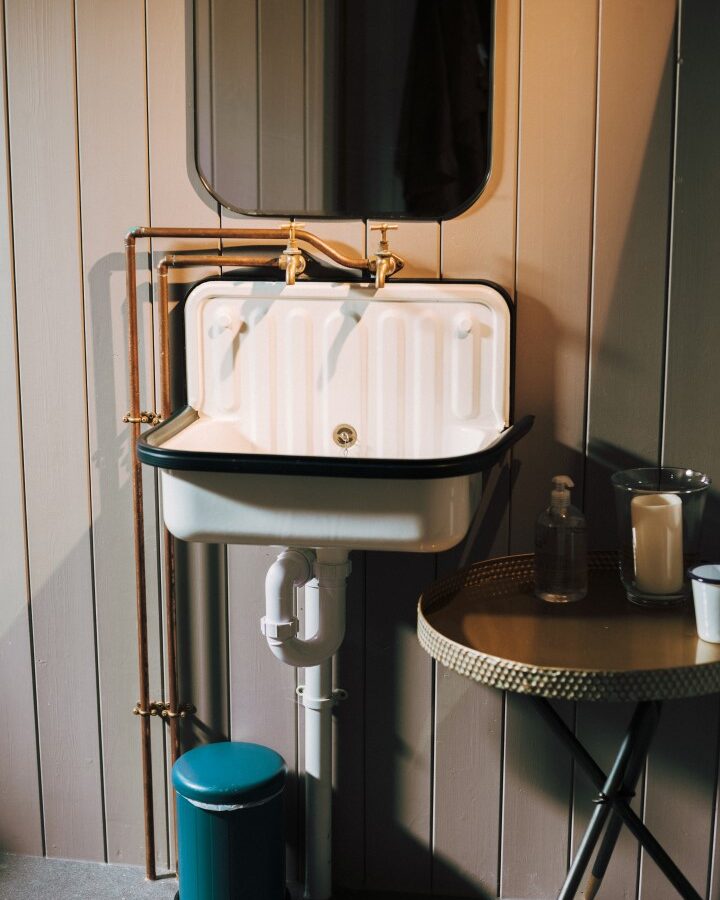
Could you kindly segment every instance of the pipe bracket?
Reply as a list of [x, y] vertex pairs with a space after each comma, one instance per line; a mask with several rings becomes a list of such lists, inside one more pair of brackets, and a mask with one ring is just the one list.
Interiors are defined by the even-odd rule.
[[314, 710], [319, 711], [328, 706], [333, 707], [348, 697], [347, 691], [343, 689], [336, 689], [332, 691], [330, 697], [322, 698], [311, 697], [306, 695], [306, 685], [299, 685], [296, 689], [296, 693], [300, 699], [304, 707]]
[[181, 718], [185, 718], [195, 712], [196, 708], [191, 704], [180, 704], [177, 710], [172, 710], [168, 702], [160, 700], [156, 700], [149, 703], [147, 708], [142, 708], [139, 701], [132, 710], [133, 715], [144, 717], [158, 717], [166, 719]]
[[160, 424], [163, 421], [161, 416], [157, 413], [153, 411], [141, 411], [138, 416], [134, 416], [129, 412], [124, 415], [122, 421], [129, 424], [149, 424], [153, 426]]

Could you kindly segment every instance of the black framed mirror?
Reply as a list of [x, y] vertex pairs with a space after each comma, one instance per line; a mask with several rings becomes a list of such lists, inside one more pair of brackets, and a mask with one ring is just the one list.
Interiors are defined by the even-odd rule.
[[490, 166], [493, 0], [194, 0], [195, 118], [196, 166], [205, 185], [224, 207], [246, 214], [303, 217], [448, 219], [472, 204], [486, 182]]

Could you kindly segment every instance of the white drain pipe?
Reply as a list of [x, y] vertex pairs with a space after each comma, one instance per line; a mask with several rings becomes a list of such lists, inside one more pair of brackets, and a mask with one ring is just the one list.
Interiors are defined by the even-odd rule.
[[[332, 657], [342, 643], [345, 631], [345, 603], [346, 581], [351, 569], [347, 551], [342, 549], [317, 549], [317, 555], [305, 550], [284, 549], [270, 568], [266, 578], [266, 614], [262, 621], [262, 630], [273, 653], [286, 664], [305, 667], [306, 684], [298, 689], [305, 711], [305, 899], [310, 900], [328, 900], [331, 896], [332, 709], [336, 697], [332, 689]], [[298, 639], [299, 623], [294, 613], [294, 589], [305, 585], [305, 632], [308, 638]]]

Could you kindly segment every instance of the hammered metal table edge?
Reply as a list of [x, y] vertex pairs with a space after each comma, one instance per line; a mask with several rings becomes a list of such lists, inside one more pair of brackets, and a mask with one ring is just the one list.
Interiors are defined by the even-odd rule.
[[[460, 644], [440, 634], [428, 623], [422, 608], [423, 604], [447, 595], [469, 578], [488, 572], [502, 578], [502, 573], [527, 564], [533, 559], [531, 553], [481, 562], [438, 582], [421, 596], [417, 609], [417, 634], [420, 645], [433, 659], [461, 675], [482, 684], [524, 695], [575, 701], [633, 702], [687, 698], [720, 692], [720, 662], [665, 669], [627, 671], [557, 668], [528, 665], [488, 655]], [[617, 554], [605, 551], [590, 554], [589, 565], [592, 570], [606, 570], [617, 565]]]

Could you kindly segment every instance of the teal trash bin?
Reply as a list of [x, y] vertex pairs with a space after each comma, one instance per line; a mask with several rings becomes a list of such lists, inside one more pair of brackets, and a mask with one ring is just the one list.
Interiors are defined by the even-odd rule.
[[238, 742], [223, 742], [198, 747], [181, 756], [173, 768], [172, 779], [177, 796], [179, 900], [285, 900], [285, 884], [284, 787], [287, 769], [283, 758], [271, 749], [257, 744]]

